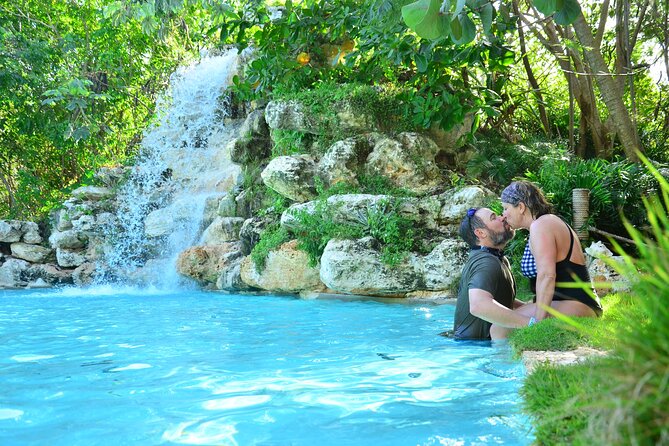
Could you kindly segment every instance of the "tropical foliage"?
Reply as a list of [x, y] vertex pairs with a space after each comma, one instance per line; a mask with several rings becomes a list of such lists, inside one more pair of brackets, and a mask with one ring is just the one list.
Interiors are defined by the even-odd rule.
[[250, 49], [251, 64], [235, 80], [234, 91], [241, 100], [263, 100], [289, 95], [324, 84], [351, 83], [390, 91], [412, 127], [449, 129], [472, 116], [472, 131], [493, 129], [512, 141], [534, 135], [561, 136], [578, 156], [610, 159], [616, 152], [634, 160], [634, 147], [645, 149], [653, 156], [665, 160], [668, 126], [665, 83], [659, 84], [648, 75], [650, 65], [667, 56], [667, 5], [661, 2], [611, 2], [542, 0], [489, 2], [482, 0], [375, 0], [283, 1], [143, 0], [133, 2], [94, 0], [67, 2], [23, 0], [0, 5], [0, 181], [0, 212], [7, 217], [40, 216], [61, 199], [64, 190], [86, 180], [97, 166], [122, 162], [136, 152], [142, 131], [151, 120], [156, 96], [166, 85], [170, 71], [205, 47], [233, 45]]

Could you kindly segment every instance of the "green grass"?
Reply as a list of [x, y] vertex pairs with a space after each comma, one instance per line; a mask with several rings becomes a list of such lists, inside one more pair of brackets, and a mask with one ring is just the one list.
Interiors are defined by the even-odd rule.
[[576, 326], [562, 320], [551, 318], [533, 326], [512, 332], [508, 339], [515, 353], [519, 354], [526, 350], [566, 351], [575, 349], [581, 346], [586, 346], [608, 351], [618, 347], [618, 335], [630, 317], [640, 321], [644, 321], [644, 314], [638, 305], [634, 305], [634, 300], [630, 295], [618, 293], [608, 295], [601, 299], [604, 312], [602, 318], [572, 318], [573, 322]]

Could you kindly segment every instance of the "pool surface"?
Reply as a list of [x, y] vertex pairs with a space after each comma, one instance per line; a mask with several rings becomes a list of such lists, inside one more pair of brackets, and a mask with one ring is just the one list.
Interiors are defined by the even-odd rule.
[[523, 365], [512, 359], [508, 348], [483, 343], [457, 342], [437, 334], [452, 327], [454, 306], [446, 305], [381, 303], [376, 301], [304, 300], [284, 296], [234, 295], [196, 291], [170, 292], [98, 288], [90, 290], [0, 291], [0, 443], [4, 445], [152, 445], [157, 444], [248, 445], [529, 445], [532, 439], [527, 418], [521, 414], [518, 390], [524, 377]]

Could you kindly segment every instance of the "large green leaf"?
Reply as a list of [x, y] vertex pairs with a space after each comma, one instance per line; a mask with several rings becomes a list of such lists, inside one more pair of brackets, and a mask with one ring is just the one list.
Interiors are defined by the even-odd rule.
[[404, 20], [408, 27], [414, 30], [420, 37], [433, 40], [448, 35], [450, 30], [448, 20], [448, 16], [440, 13], [441, 0], [420, 0], [402, 8], [402, 15]]
[[492, 26], [494, 14], [494, 7], [489, 3], [484, 4], [478, 11], [478, 13], [481, 19], [483, 30], [489, 36], [491, 33]]
[[419, 0], [415, 2], [402, 7], [402, 16], [407, 26], [415, 31], [418, 24], [422, 22], [430, 8], [432, 0]]
[[451, 37], [455, 44], [459, 45], [463, 45], [473, 41], [476, 36], [476, 26], [466, 13], [461, 13], [451, 21]]
[[534, 0], [533, 5], [544, 15], [548, 16], [554, 13], [558, 8], [558, 0]]
[[557, 11], [554, 16], [555, 22], [560, 25], [567, 25], [573, 23], [581, 13], [580, 5], [577, 0], [557, 0]]

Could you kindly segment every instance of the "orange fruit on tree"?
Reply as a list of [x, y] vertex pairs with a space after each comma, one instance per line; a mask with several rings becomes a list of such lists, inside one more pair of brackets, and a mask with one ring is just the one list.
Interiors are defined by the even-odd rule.
[[299, 64], [304, 65], [308, 64], [310, 61], [310, 56], [309, 54], [305, 52], [301, 52], [297, 57], [296, 60]]

